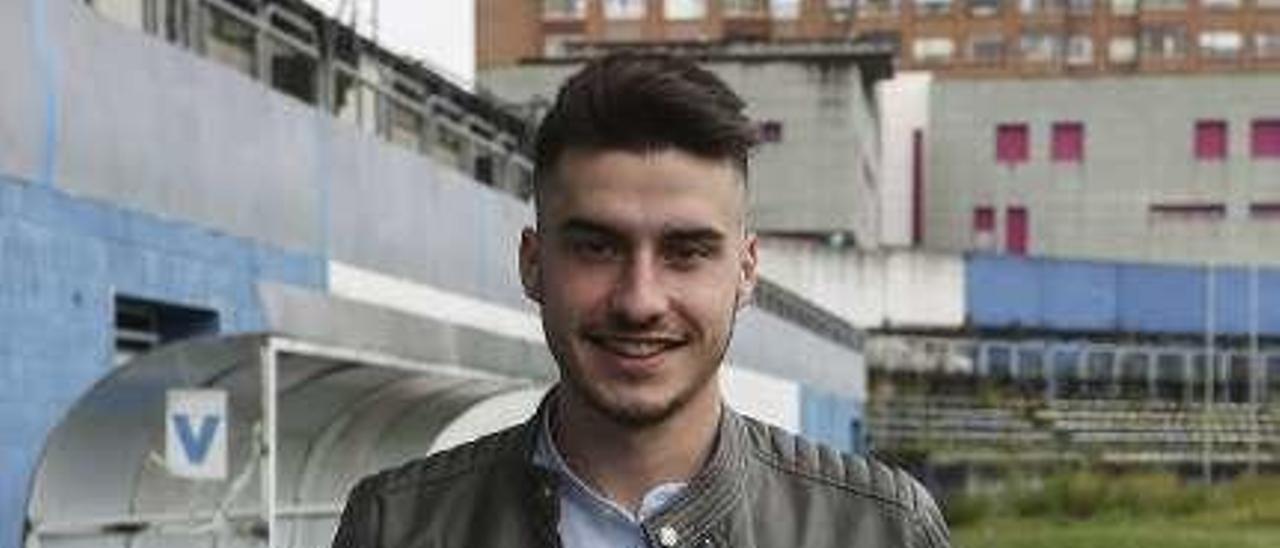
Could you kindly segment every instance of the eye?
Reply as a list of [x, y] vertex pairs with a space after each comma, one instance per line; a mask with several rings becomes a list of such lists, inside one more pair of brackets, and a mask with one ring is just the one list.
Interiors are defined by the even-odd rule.
[[620, 251], [615, 243], [606, 238], [590, 237], [576, 238], [570, 241], [570, 249], [574, 256], [587, 261], [600, 262], [612, 260], [616, 258], [620, 255]]
[[690, 269], [713, 257], [716, 250], [713, 246], [704, 242], [689, 241], [671, 242], [664, 251], [664, 258], [670, 264], [679, 269]]

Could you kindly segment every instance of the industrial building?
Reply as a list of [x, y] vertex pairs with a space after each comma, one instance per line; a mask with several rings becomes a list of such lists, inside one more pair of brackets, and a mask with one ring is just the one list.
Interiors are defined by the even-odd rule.
[[[533, 220], [528, 194], [527, 123], [504, 105], [387, 53], [298, 1], [199, 0], [190, 2], [0, 2], [0, 65], [8, 83], [0, 88], [0, 422], [0, 540], [5, 546], [314, 546], [328, 541], [347, 490], [356, 477], [520, 420], [556, 376], [534, 309], [520, 293], [515, 261], [519, 230]], [[752, 307], [740, 314], [722, 383], [735, 407], [848, 451], [860, 450], [866, 377], [862, 338], [846, 320], [765, 279]]]
[[[757, 203], [761, 232], [821, 239], [862, 249], [909, 248], [942, 252], [989, 252], [1049, 257], [1160, 263], [1277, 264], [1280, 248], [1267, 244], [1279, 234], [1280, 196], [1270, 183], [1280, 177], [1280, 114], [1272, 99], [1280, 90], [1280, 8], [1265, 2], [959, 2], [558, 0], [542, 2], [479, 2], [477, 14], [479, 78], [511, 102], [524, 103], [554, 86], [562, 66], [607, 50], [634, 48], [684, 52], [710, 61], [750, 98], [769, 145], [760, 154]], [[832, 77], [819, 67], [833, 59], [849, 59], [863, 77], [862, 102], [823, 102], [831, 93], [853, 94], [857, 79]]]
[[585, 45], [620, 43], [761, 41], [766, 42], [860, 42], [895, 52], [901, 70], [928, 70], [948, 77], [985, 78], [1249, 72], [1280, 68], [1280, 4], [1274, 0], [845, 0], [532, 0], [523, 1], [479, 0], [477, 14], [478, 64], [481, 69], [509, 65], [528, 59], [559, 56]]
[[933, 80], [929, 85], [920, 191], [914, 195], [923, 228], [918, 244], [935, 251], [981, 251], [1038, 256], [1165, 263], [1280, 264], [1280, 180], [1280, 72], [1226, 75], [1114, 77], [1087, 79], [991, 80]]

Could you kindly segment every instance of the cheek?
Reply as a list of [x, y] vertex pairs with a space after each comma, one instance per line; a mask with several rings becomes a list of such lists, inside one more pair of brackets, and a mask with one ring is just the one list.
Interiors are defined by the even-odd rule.
[[700, 322], [708, 325], [708, 327], [721, 325], [732, 320], [738, 293], [738, 281], [736, 275], [732, 278], [718, 276], [713, 280], [706, 280], [698, 281], [690, 280], [682, 285], [680, 300], [689, 313], [699, 318]]
[[559, 316], [582, 316], [588, 314], [607, 300], [609, 282], [601, 276], [593, 275], [580, 269], [568, 269], [561, 271], [550, 270], [543, 288], [544, 296], [543, 309], [555, 310]]

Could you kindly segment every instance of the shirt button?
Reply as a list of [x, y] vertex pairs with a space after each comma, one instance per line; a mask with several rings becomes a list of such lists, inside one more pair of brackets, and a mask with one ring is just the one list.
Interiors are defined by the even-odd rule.
[[659, 531], [659, 542], [665, 547], [670, 548], [675, 546], [679, 541], [679, 535], [673, 527], [669, 526], [663, 526]]

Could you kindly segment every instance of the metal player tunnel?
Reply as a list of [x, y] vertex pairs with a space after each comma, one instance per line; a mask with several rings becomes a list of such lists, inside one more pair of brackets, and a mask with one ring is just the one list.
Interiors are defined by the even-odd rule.
[[[527, 416], [546, 389], [540, 381], [504, 376], [448, 363], [429, 363], [268, 335], [246, 335], [184, 342], [140, 357], [106, 376], [78, 401], [49, 436], [29, 496], [26, 548], [132, 547], [324, 547], [330, 543], [347, 491], [363, 474], [402, 463], [514, 423]], [[207, 428], [186, 435], [185, 443], [222, 443], [209, 458], [222, 458], [223, 473], [194, 478], [175, 471], [166, 450], [174, 435], [170, 424], [174, 395], [193, 390], [215, 394], [225, 402]]]

